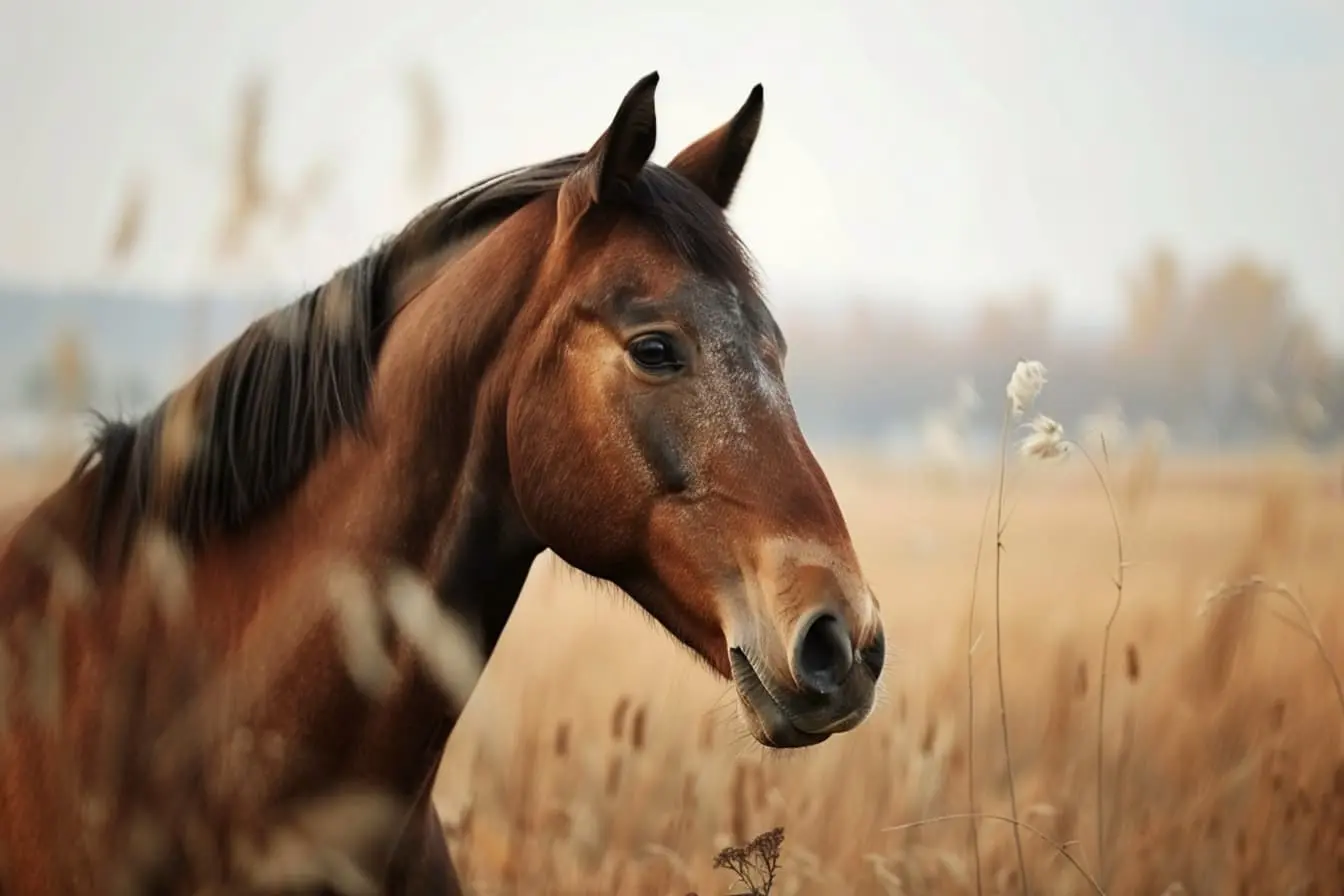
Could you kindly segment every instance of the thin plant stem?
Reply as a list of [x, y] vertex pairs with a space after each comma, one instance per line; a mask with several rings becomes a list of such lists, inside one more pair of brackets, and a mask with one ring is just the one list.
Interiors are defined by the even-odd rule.
[[975, 616], [985, 528], [987, 523], [993, 494], [986, 496], [982, 517], [977, 533], [976, 551], [968, 613], [966, 654], [968, 695], [967, 754], [967, 775], [968, 797], [970, 812], [968, 816], [971, 843], [975, 862], [977, 896], [983, 896], [983, 876], [978, 829], [978, 810], [976, 797], [975, 758], [975, 729], [976, 725], [975, 706], [974, 650], [978, 640], [975, 629]]
[[1073, 443], [1091, 467], [1104, 493], [1114, 529], [1116, 549], [1115, 599], [1105, 626], [1102, 641], [1098, 691], [1097, 743], [1096, 752], [1096, 818], [1098, 857], [1098, 876], [1103, 880], [1107, 879], [1105, 820], [1104, 740], [1106, 695], [1109, 655], [1113, 628], [1122, 604], [1124, 584], [1124, 573], [1126, 567], [1122, 534], [1115, 504], [1108, 481], [1091, 455], [1079, 443]]
[[994, 563], [995, 585], [995, 617], [996, 673], [1000, 704], [1000, 716], [1008, 783], [1010, 807], [1014, 823], [1013, 834], [1023, 894], [1030, 894], [1020, 830], [1017, 822], [1018, 808], [1009, 733], [1003, 660], [1003, 645], [1001, 615], [1001, 594], [1003, 539], [1003, 511], [1009, 435], [1013, 413], [1011, 400], [1005, 407], [1005, 416], [1001, 434], [996, 519], [996, 545]]
[[1287, 600], [1295, 609], [1300, 616], [1310, 638], [1313, 642], [1319, 655], [1331, 677], [1337, 700], [1344, 711], [1344, 683], [1336, 665], [1330, 656], [1319, 629], [1299, 596], [1285, 585], [1278, 585], [1271, 589], [1271, 592]]
[[[1338, 670], [1328, 653], [1319, 630], [1299, 597], [1284, 585], [1279, 585], [1274, 591], [1292, 604], [1302, 619], [1305, 629], [1303, 633], [1313, 641], [1320, 656], [1330, 673], [1341, 708], [1344, 709], [1344, 684], [1341, 680]], [[1313, 501], [1308, 505], [1307, 518], [1300, 543], [1297, 568], [1298, 593], [1302, 592], [1303, 569], [1307, 558], [1313, 527], [1317, 514], [1312, 512], [1317, 508], [1317, 503]], [[1293, 624], [1285, 618], [1284, 623]]]
[[[1073, 856], [1068, 852], [1066, 845], [1058, 842], [1038, 828], [1026, 822], [1006, 816], [988, 813], [977, 813], [974, 818], [997, 821], [1011, 825], [1015, 832], [1025, 829], [1049, 845], [1074, 867], [1087, 882], [1098, 896], [1105, 896], [1105, 891], [1099, 881]], [[941, 822], [962, 820], [966, 818], [966, 814], [950, 814], [880, 829], [885, 832], [895, 832], [918, 828]]]

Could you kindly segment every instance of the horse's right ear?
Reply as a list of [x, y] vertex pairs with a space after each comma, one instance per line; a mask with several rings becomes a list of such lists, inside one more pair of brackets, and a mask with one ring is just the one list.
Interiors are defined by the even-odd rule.
[[560, 226], [565, 227], [578, 219], [589, 207], [616, 199], [627, 193], [652, 154], [656, 141], [656, 120], [654, 94], [660, 77], [656, 71], [642, 78], [628, 91], [609, 126], [560, 188]]

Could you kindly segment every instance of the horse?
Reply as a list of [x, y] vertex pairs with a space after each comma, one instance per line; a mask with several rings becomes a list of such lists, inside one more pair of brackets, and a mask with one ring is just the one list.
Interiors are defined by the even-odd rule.
[[[462, 892], [430, 790], [472, 679], [451, 692], [442, 668], [491, 656], [536, 558], [547, 550], [580, 573], [616, 586], [735, 691], [740, 720], [759, 744], [777, 751], [812, 747], [870, 717], [887, 649], [878, 601], [865, 579], [838, 502], [798, 423], [784, 378], [787, 342], [765, 300], [756, 265], [726, 217], [763, 120], [764, 90], [757, 84], [734, 116], [660, 165], [654, 162], [656, 71], [634, 83], [591, 148], [489, 177], [425, 209], [398, 232], [291, 303], [258, 318], [142, 419], [100, 419], [85, 455], [0, 541], [0, 894], [194, 891], [207, 878], [236, 892], [346, 892], [335, 871], [283, 871], [271, 841], [238, 833], [268, 813], [321, 827], [304, 808], [340, 783], [367, 809], [384, 793], [400, 808], [361, 822], [365, 889], [394, 894]], [[434, 625], [457, 637], [438, 640], [440, 655], [413, 648]], [[374, 659], [350, 660], [352, 642], [374, 650]], [[115, 861], [134, 864], [139, 877], [116, 876]], [[188, 736], [186, 715], [211, 733]]]

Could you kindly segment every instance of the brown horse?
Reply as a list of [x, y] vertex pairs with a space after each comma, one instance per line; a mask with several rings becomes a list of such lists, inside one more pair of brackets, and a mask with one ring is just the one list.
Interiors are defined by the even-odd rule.
[[[870, 714], [885, 652], [878, 603], [865, 583], [839, 506], [797, 423], [782, 376], [786, 342], [764, 302], [749, 258], [724, 217], [760, 128], [764, 91], [757, 85], [736, 116], [661, 166], [648, 162], [655, 145], [654, 72], [631, 89], [591, 150], [489, 178], [426, 210], [397, 235], [295, 302], [257, 321], [147, 417], [134, 423], [105, 422], [74, 473], [0, 541], [0, 894], [110, 892], [113, 859], [140, 864], [140, 888], [182, 893], [211, 875], [237, 892], [340, 892], [335, 875], [276, 870], [277, 840], [247, 840], [242, 818], [304, 813], [304, 802], [340, 783], [393, 795], [405, 809], [366, 823], [365, 868], [381, 893], [459, 892], [429, 790], [461, 702], [447, 701], [435, 657], [408, 647], [431, 621], [412, 584], [453, 620], [487, 659], [499, 639], [535, 558], [546, 548], [580, 571], [617, 585], [720, 675], [735, 683], [741, 717], [758, 742], [777, 749], [810, 746], [856, 726]], [[179, 718], [149, 732], [139, 721], [189, 706], [213, 733], [184, 739]], [[360, 610], [342, 623], [330, 597], [359, 583], [384, 601], [345, 601]], [[386, 650], [385, 663], [350, 659], [351, 641]], [[188, 701], [176, 683], [188, 666], [195, 676]], [[118, 653], [132, 643], [142, 648], [135, 662]], [[209, 803], [210, 814], [191, 814], [189, 801]], [[109, 774], [122, 783], [94, 793]]]

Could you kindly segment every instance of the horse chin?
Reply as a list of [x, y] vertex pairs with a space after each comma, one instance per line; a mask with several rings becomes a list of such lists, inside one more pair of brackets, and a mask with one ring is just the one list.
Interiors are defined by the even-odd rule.
[[730, 652], [732, 675], [739, 699], [739, 713], [753, 738], [766, 747], [778, 749], [797, 749], [816, 745], [829, 738], [831, 733], [814, 733], [800, 730], [781, 705], [770, 693], [744, 652], [734, 647]]

